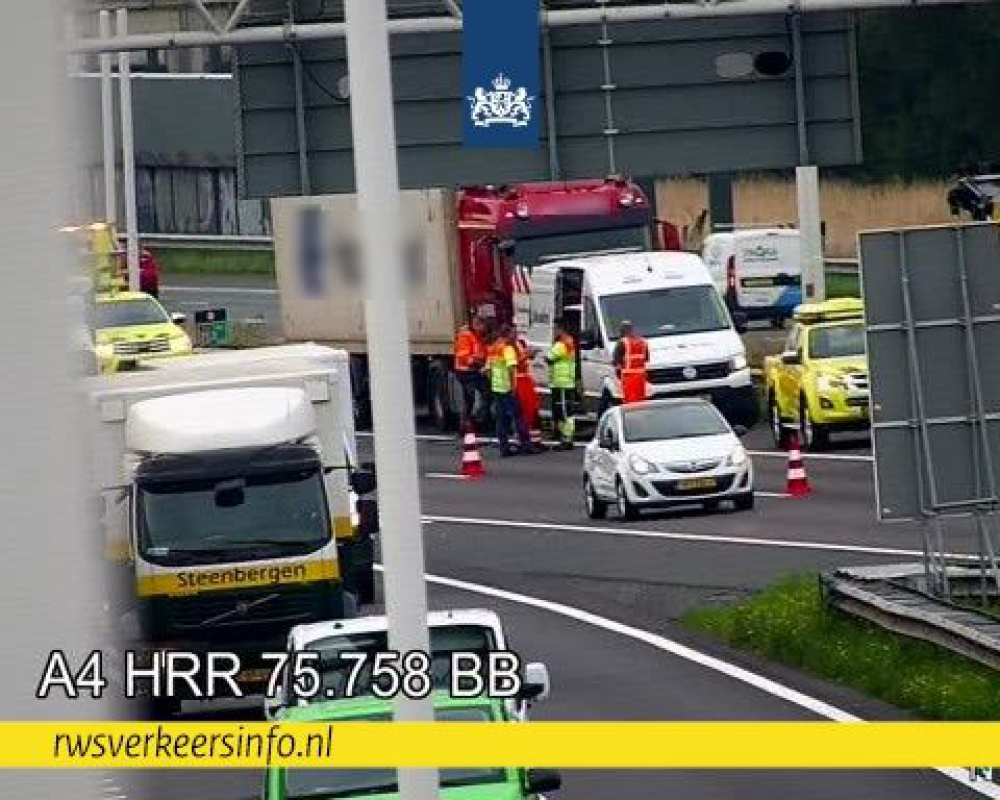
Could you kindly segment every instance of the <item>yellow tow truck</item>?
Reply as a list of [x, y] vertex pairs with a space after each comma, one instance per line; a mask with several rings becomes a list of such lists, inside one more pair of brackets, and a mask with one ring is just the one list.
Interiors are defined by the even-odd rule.
[[839, 431], [866, 431], [869, 427], [869, 376], [866, 356], [862, 301], [856, 298], [841, 298], [820, 303], [799, 305], [794, 312], [792, 325], [783, 353], [765, 358], [764, 366], [766, 394], [770, 422], [775, 442], [779, 447], [786, 445], [789, 432], [797, 429], [801, 445], [806, 449], [818, 450], [828, 446], [831, 433]]

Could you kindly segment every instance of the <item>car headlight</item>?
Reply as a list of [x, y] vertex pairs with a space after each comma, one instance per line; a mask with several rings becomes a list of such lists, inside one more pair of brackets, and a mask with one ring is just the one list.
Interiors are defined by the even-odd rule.
[[747, 368], [748, 362], [745, 354], [737, 354], [731, 359], [730, 364], [732, 371], [741, 371]]
[[826, 392], [845, 389], [845, 385], [843, 380], [837, 377], [822, 374], [817, 377], [817, 387], [819, 391]]
[[727, 461], [730, 466], [740, 467], [747, 463], [748, 457], [746, 450], [742, 445], [738, 444], [730, 454]]
[[659, 472], [657, 466], [640, 455], [634, 454], [629, 457], [629, 465], [632, 471], [639, 475], [647, 475], [652, 473]]

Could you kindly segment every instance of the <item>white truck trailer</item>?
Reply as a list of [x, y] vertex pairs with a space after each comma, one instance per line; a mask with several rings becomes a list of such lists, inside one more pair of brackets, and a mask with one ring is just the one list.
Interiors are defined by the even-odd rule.
[[[108, 550], [131, 588], [122, 618], [136, 622], [133, 635], [152, 652], [161, 650], [237, 652], [246, 671], [239, 678], [252, 691], [264, 677], [259, 655], [282, 649], [291, 626], [353, 615], [358, 604], [373, 600], [373, 534], [378, 526], [374, 501], [353, 501], [374, 489], [374, 476], [357, 468], [347, 353], [312, 344], [191, 356], [142, 364], [138, 371], [86, 379], [90, 402], [96, 487], [101, 496]], [[179, 697], [161, 705], [162, 710], [175, 710]]]

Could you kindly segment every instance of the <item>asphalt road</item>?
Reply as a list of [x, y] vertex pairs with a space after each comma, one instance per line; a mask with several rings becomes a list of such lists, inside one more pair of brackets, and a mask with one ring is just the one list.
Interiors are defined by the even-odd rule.
[[[474, 584], [461, 589], [435, 584], [429, 587], [432, 607], [481, 606], [496, 609], [510, 628], [514, 644], [525, 659], [547, 662], [553, 678], [553, 697], [537, 708], [536, 719], [815, 720], [831, 713], [824, 703], [865, 719], [900, 719], [900, 712], [843, 689], [727, 649], [683, 630], [676, 618], [692, 607], [742, 597], [782, 576], [842, 565], [912, 560], [920, 545], [919, 530], [909, 525], [880, 526], [874, 520], [872, 466], [864, 440], [846, 441], [832, 455], [806, 460], [814, 494], [802, 500], [784, 497], [784, 457], [770, 450], [766, 431], [758, 428], [745, 440], [754, 456], [760, 500], [752, 513], [675, 511], [624, 523], [612, 517], [598, 524], [585, 518], [579, 488], [582, 451], [501, 460], [486, 447], [486, 479], [474, 482], [456, 481], [460, 454], [457, 442], [427, 435], [419, 443], [424, 530], [429, 573]], [[719, 771], [709, 772], [650, 772], [582, 771], [568, 774], [560, 797], [711, 798], [924, 798], [935, 800], [981, 795], [937, 772], [779, 771]], [[134, 776], [119, 793], [148, 800], [252, 798], [260, 785], [260, 774], [232, 770]], [[256, 706], [233, 711], [202, 710], [201, 718], [253, 718]], [[218, 295], [223, 300], [241, 296], [250, 305], [269, 301], [270, 294]], [[955, 552], [971, 549], [972, 538], [959, 533], [951, 542]], [[167, 290], [166, 302], [195, 302]]]

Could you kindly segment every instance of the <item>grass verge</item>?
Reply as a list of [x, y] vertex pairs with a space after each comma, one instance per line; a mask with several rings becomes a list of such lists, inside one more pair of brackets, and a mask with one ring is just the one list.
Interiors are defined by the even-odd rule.
[[177, 249], [163, 248], [154, 253], [165, 275], [247, 275], [267, 277], [273, 277], [275, 273], [273, 250], [246, 250], [205, 248], [201, 249]]
[[731, 606], [695, 610], [684, 617], [685, 625], [716, 637], [732, 645], [850, 687], [930, 720], [955, 721], [1000, 720], [1000, 673], [938, 647], [891, 633], [826, 607], [822, 600], [816, 576], [784, 580], [751, 599]]

